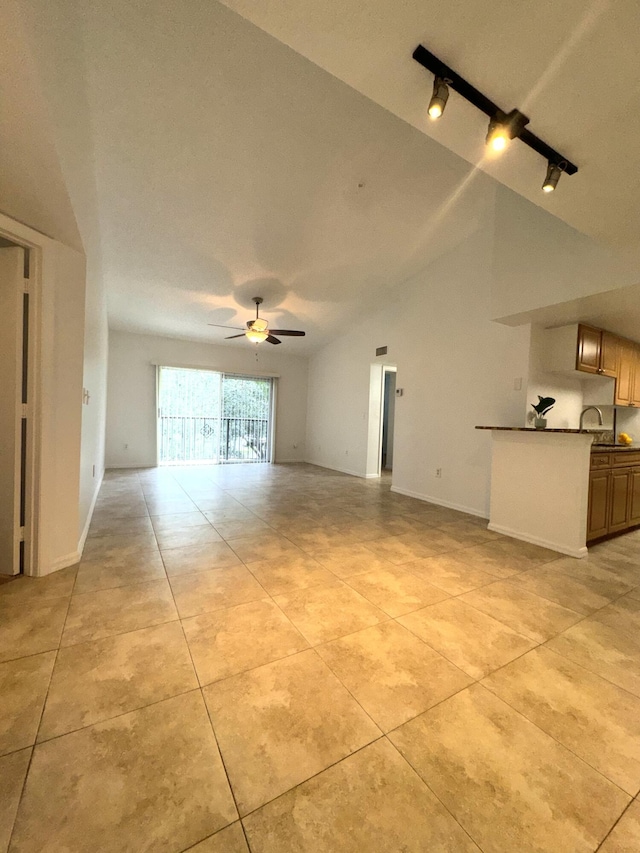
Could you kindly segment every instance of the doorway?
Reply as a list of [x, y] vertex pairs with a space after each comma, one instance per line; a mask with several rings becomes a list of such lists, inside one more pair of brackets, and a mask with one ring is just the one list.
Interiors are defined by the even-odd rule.
[[158, 370], [158, 465], [249, 463], [272, 461], [273, 425], [273, 379], [223, 373], [218, 371], [160, 366]]
[[381, 455], [380, 463], [381, 473], [390, 473], [393, 468], [393, 450], [395, 415], [396, 370], [385, 366], [383, 371], [382, 420]]

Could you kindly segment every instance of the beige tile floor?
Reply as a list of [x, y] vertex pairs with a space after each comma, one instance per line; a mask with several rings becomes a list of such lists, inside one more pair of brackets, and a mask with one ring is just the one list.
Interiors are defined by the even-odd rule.
[[259, 465], [107, 472], [81, 564], [40, 580], [24, 578], [0, 585], [0, 853], [141, 853], [401, 853], [638, 853], [640, 843], [640, 532], [595, 547], [584, 562], [492, 534], [483, 520], [391, 493], [388, 481], [364, 481], [310, 466]]

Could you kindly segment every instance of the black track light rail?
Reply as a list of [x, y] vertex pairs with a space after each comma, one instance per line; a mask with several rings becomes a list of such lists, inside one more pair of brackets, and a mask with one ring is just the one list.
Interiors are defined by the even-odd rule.
[[[505, 111], [501, 110], [497, 105], [428, 50], [422, 45], [418, 45], [413, 54], [413, 59], [437, 77], [444, 78], [450, 87], [490, 118], [498, 118], [505, 115]], [[578, 167], [526, 128], [517, 137], [549, 162], [559, 165], [566, 174], [571, 175], [578, 171]]]

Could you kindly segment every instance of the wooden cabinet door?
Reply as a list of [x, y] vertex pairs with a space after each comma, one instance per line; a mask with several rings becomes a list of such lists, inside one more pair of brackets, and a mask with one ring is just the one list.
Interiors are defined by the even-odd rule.
[[611, 474], [611, 470], [595, 470], [590, 473], [589, 504], [588, 508], [587, 541], [604, 536], [609, 532], [609, 497]]
[[633, 348], [633, 369], [631, 383], [630, 405], [640, 407], [640, 345], [634, 343]]
[[599, 372], [603, 375], [611, 377], [617, 377], [618, 372], [619, 350], [619, 345], [620, 339], [616, 336], [606, 331], [602, 331], [601, 336], [601, 348], [600, 355]]
[[588, 326], [579, 325], [578, 330], [576, 369], [585, 372], [598, 373], [600, 366], [600, 355], [601, 349], [602, 331]]
[[618, 469], [611, 472], [611, 480], [609, 502], [610, 507], [609, 516], [609, 532], [611, 533], [620, 531], [626, 529], [629, 525], [629, 494], [631, 474], [630, 469]]
[[629, 477], [629, 509], [628, 513], [629, 517], [629, 525], [631, 526], [640, 524], [640, 468], [635, 468], [631, 470]]
[[636, 354], [634, 344], [629, 341], [620, 339], [618, 374], [615, 386], [615, 401], [616, 405], [630, 405], [632, 396]]

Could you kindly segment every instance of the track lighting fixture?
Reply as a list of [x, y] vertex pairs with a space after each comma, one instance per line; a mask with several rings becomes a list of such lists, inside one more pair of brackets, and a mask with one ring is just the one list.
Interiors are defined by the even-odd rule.
[[541, 189], [546, 193], [554, 191], [557, 185], [562, 173], [564, 170], [564, 162], [556, 163], [549, 161], [546, 176]]
[[440, 118], [444, 111], [449, 95], [449, 88], [445, 79], [436, 76], [434, 82], [433, 91], [429, 105], [428, 112], [429, 117], [433, 120]]
[[435, 79], [428, 112], [431, 119], [438, 119], [443, 113], [451, 88], [490, 118], [486, 143], [496, 152], [504, 150], [511, 139], [518, 138], [545, 159], [548, 163], [547, 176], [543, 185], [543, 191], [549, 192], [556, 188], [560, 175], [564, 172], [569, 175], [576, 174], [578, 167], [526, 128], [529, 119], [516, 108], [506, 113], [493, 102], [423, 46], [419, 45], [412, 54], [415, 60], [434, 75]]
[[512, 139], [520, 136], [529, 119], [515, 108], [509, 114], [505, 114], [500, 111], [490, 119], [486, 140], [487, 144], [496, 152], [502, 152], [507, 146]]

